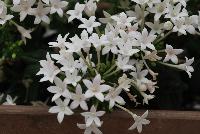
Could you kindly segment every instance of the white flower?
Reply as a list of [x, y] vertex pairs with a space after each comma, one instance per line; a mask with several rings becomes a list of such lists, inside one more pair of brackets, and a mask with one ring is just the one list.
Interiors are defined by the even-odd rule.
[[32, 15], [36, 16], [35, 17], [34, 24], [38, 24], [42, 22], [40, 21], [42, 21], [48, 24], [50, 23], [50, 20], [48, 16], [47, 15], [50, 11], [50, 7], [44, 7], [44, 5], [40, 0], [37, 5], [38, 5], [37, 8], [32, 9], [31, 14]]
[[80, 105], [80, 107], [84, 110], [88, 110], [88, 107], [86, 101], [85, 95], [82, 93], [82, 89], [80, 85], [78, 84], [76, 88], [76, 93], [71, 93], [73, 102], [71, 103], [70, 107], [71, 109], [75, 109], [76, 108]]
[[128, 129], [130, 130], [134, 130], [136, 127], [138, 131], [140, 134], [142, 131], [142, 125], [146, 125], [150, 123], [150, 121], [145, 118], [148, 116], [148, 111], [147, 111], [141, 116], [136, 116], [138, 115], [133, 116], [134, 120], [135, 120], [135, 123]]
[[[151, 100], [156, 96], [152, 95], [149, 95], [144, 92], [140, 92], [140, 93], [143, 97], [143, 104], [147, 104], [148, 105], [149, 104], [149, 100]], [[147, 85], [146, 84], [146, 86], [147, 86]]]
[[153, 34], [149, 33], [148, 32], [146, 28], [144, 28], [142, 32], [143, 33], [137, 32], [132, 33], [136, 36], [135, 37], [140, 45], [141, 46], [141, 50], [143, 50], [147, 48], [150, 48], [151, 50], [155, 50], [155, 48], [153, 44], [152, 43], [156, 38], [157, 36]]
[[0, 1], [0, 24], [2, 25], [4, 24], [9, 20], [11, 19], [15, 16], [7, 14], [7, 8], [4, 2], [2, 1]]
[[49, 4], [50, 0], [43, 0], [41, 1], [45, 3], [45, 4]]
[[164, 62], [166, 62], [170, 60], [175, 64], [178, 64], [178, 59], [176, 55], [180, 54], [184, 51], [181, 49], [172, 49], [174, 48], [170, 45], [166, 45], [166, 47], [165, 51], [167, 54], [164, 60]]
[[60, 71], [58, 67], [54, 65], [54, 61], [52, 61], [50, 56], [48, 52], [46, 56], [47, 60], [42, 60], [40, 61], [40, 65], [43, 67], [39, 69], [41, 70], [36, 74], [38, 75], [43, 74], [44, 76], [40, 81], [40, 82], [47, 81], [49, 80], [52, 84], [55, 77]]
[[67, 88], [67, 84], [57, 77], [55, 77], [54, 82], [56, 86], [51, 86], [46, 89], [50, 92], [55, 94], [54, 95], [52, 98], [52, 101], [54, 101], [61, 97], [62, 96], [69, 99], [71, 98], [71, 95], [68, 89]]
[[[86, 124], [77, 124], [77, 126], [81, 129], [85, 129], [84, 134], [93, 134], [91, 133], [98, 134], [104, 134], [98, 129], [99, 125], [98, 127], [95, 123], [93, 123], [88, 127], [87, 128]], [[100, 123], [103, 124], [103, 122]]]
[[151, 32], [149, 33], [153, 34], [158, 33], [156, 34], [161, 34], [162, 30], [163, 30], [164, 24], [162, 23], [160, 23], [159, 19], [158, 21], [154, 21], [154, 23], [150, 22], [146, 22], [145, 24], [150, 28], [151, 28]]
[[148, 12], [146, 11], [142, 11], [144, 10], [140, 7], [141, 6], [137, 4], [135, 7], [135, 11], [129, 10], [131, 11], [126, 11], [126, 14], [130, 17], [135, 17], [136, 18], [135, 22], [137, 22], [139, 24], [142, 22], [143, 14], [145, 18], [148, 14]]
[[157, 55], [157, 51], [149, 52], [151, 51], [145, 51], [145, 54], [144, 59], [149, 59], [147, 60], [154, 61], [160, 60], [163, 58], [161, 57], [160, 57]]
[[62, 50], [63, 49], [65, 49], [66, 41], [67, 38], [69, 34], [66, 34], [63, 38], [60, 33], [57, 38], [57, 42], [49, 42], [48, 44], [52, 47], [58, 47]]
[[75, 86], [77, 85], [77, 81], [78, 83], [81, 79], [81, 76], [78, 76], [78, 70], [75, 69], [74, 72], [71, 73], [68, 71], [65, 72], [66, 78], [63, 80], [68, 84], [73, 84], [71, 85]]
[[67, 15], [68, 13], [70, 15], [68, 19], [68, 22], [70, 22], [75, 19], [75, 18], [80, 20], [81, 18], [82, 20], [82, 13], [85, 7], [85, 5], [83, 4], [76, 3], [74, 10], [71, 10], [67, 11]]
[[21, 26], [17, 24], [15, 24], [15, 25], [20, 33], [23, 41], [26, 45], [26, 38], [31, 39], [32, 39], [31, 34], [29, 34], [33, 31], [32, 30], [28, 30]]
[[120, 94], [122, 90], [120, 89], [114, 89], [114, 88], [108, 91], [110, 92], [106, 95], [105, 100], [108, 101], [109, 101], [109, 107], [110, 109], [113, 108], [116, 102], [121, 105], [124, 105], [125, 103], [124, 99], [120, 96], [118, 95]]
[[88, 20], [84, 18], [83, 18], [80, 20], [84, 23], [80, 25], [79, 24], [78, 28], [83, 28], [87, 29], [87, 31], [91, 34], [93, 32], [93, 28], [97, 27], [101, 25], [100, 23], [95, 21], [96, 19], [96, 17], [95, 16], [91, 16]]
[[84, 112], [80, 114], [85, 117], [86, 121], [86, 127], [88, 127], [92, 125], [92, 123], [94, 123], [98, 126], [102, 126], [100, 125], [102, 124], [99, 118], [100, 117], [104, 115], [105, 113], [105, 111], [96, 111], [96, 109], [94, 105], [93, 105], [90, 110], [90, 112]]
[[116, 35], [114, 32], [110, 32], [105, 34], [106, 38], [106, 40], [110, 43], [105, 44], [103, 49], [102, 50], [102, 54], [104, 55], [108, 53], [110, 52], [108, 51], [110, 51], [115, 54], [119, 53], [118, 52], [118, 50], [117, 46], [119, 42], [119, 37], [117, 36]]
[[12, 7], [11, 8], [12, 11], [16, 12], [20, 12], [20, 21], [23, 21], [26, 17], [27, 15], [31, 14], [32, 7], [31, 9], [31, 7], [35, 4], [36, 0], [21, 0], [19, 4], [16, 4]]
[[118, 79], [118, 82], [119, 86], [115, 89], [118, 90], [122, 89], [128, 92], [131, 90], [129, 89], [131, 86], [131, 84], [132, 80], [128, 78], [126, 74], [122, 74], [124, 75]]
[[134, 45], [138, 44], [136, 40], [131, 40], [133, 41], [129, 40], [125, 43], [123, 43], [123, 42], [118, 44], [119, 50], [118, 52], [124, 56], [132, 56], [140, 51], [139, 49], [133, 48], [133, 44]]
[[63, 17], [63, 10], [68, 4], [68, 2], [59, 0], [50, 0], [51, 7], [50, 12], [50, 14], [52, 14], [56, 12], [57, 12], [60, 17]]
[[171, 30], [173, 27], [173, 25], [171, 21], [168, 21], [164, 23], [164, 29], [167, 30]]
[[179, 3], [183, 5], [185, 8], [187, 6], [187, 2], [190, 0], [171, 0], [175, 3]]
[[192, 77], [191, 72], [194, 72], [194, 68], [190, 65], [192, 65], [194, 61], [194, 58], [190, 59], [189, 60], [186, 56], [185, 59], [186, 57], [186, 62], [183, 64], [178, 65], [178, 68], [182, 70], [186, 71], [189, 76], [190, 79]]
[[99, 21], [104, 24], [109, 24], [107, 23], [113, 24], [114, 23], [113, 19], [112, 19], [110, 14], [108, 12], [104, 11], [103, 12], [103, 13], [105, 17], [106, 18], [99, 18]]
[[6, 98], [6, 102], [5, 102], [1, 105], [16, 105], [15, 100], [16, 102], [17, 97], [16, 96], [13, 100], [12, 97], [9, 95], [8, 94]]
[[96, 0], [88, 0], [90, 1], [86, 1], [85, 6], [84, 12], [85, 10], [85, 12], [89, 17], [94, 16], [95, 16], [95, 11], [96, 13], [97, 7]]
[[16, 5], [20, 3], [22, 1], [20, 0], [13, 0], [13, 4]]
[[119, 68], [123, 70], [124, 71], [126, 71], [133, 68], [133, 66], [128, 64], [131, 64], [129, 63], [130, 57], [124, 57], [120, 55], [118, 55], [118, 60], [117, 58], [116, 64], [118, 67]]
[[102, 45], [109, 43], [106, 39], [106, 36], [105, 35], [101, 35], [101, 37], [99, 37], [99, 35], [95, 33], [94, 33], [90, 36], [89, 41], [90, 42], [91, 42], [96, 49], [99, 50], [100, 50]]
[[64, 115], [72, 115], [73, 113], [73, 112], [68, 106], [68, 105], [70, 101], [69, 99], [65, 99], [63, 102], [61, 99], [57, 99], [56, 101], [55, 99], [55, 102], [57, 106], [54, 106], [49, 109], [49, 112], [52, 113], [58, 113], [57, 118], [59, 123], [61, 123], [63, 121], [64, 117]]
[[192, 16], [188, 17], [185, 17], [185, 19], [186, 31], [190, 33], [191, 34], [196, 34], [196, 32], [195, 28], [194, 23], [196, 20], [196, 16]]
[[184, 7], [182, 10], [182, 6], [179, 2], [176, 6], [174, 6], [170, 4], [168, 6], [168, 11], [169, 11], [165, 16], [165, 18], [169, 18], [173, 21], [177, 19], [181, 19], [179, 18], [188, 16], [188, 13], [186, 9]]
[[72, 54], [65, 51], [66, 50], [62, 50], [61, 49], [60, 54], [53, 54], [51, 55], [52, 57], [53, 58], [58, 61], [56, 62], [59, 63], [64, 66], [60, 68], [62, 69], [60, 70], [65, 71], [69, 71], [70, 73], [75, 72], [73, 71], [77, 68], [75, 67], [77, 63], [74, 59], [73, 55]]
[[138, 4], [143, 5], [148, 3], [150, 1], [148, 0], [130, 0]]
[[131, 26], [131, 22], [132, 22], [137, 18], [133, 17], [127, 17], [127, 15], [123, 12], [118, 15], [111, 16], [111, 18], [117, 22], [117, 26], [118, 24], [121, 28], [130, 27]]
[[94, 96], [99, 100], [102, 102], [104, 101], [104, 97], [103, 92], [104, 92], [108, 91], [111, 87], [109, 85], [101, 84], [102, 82], [100, 74], [97, 74], [93, 80], [92, 82], [86, 79], [83, 80], [83, 82], [87, 88], [87, 90], [85, 94], [86, 99], [87, 98], [90, 98]]
[[168, 14], [168, 3], [167, 5], [168, 1], [169, 0], [165, 0], [162, 2], [154, 4], [156, 5], [151, 8], [148, 8], [148, 11], [155, 14], [154, 19], [156, 21], [158, 21], [162, 15], [166, 14], [167, 12]]
[[185, 18], [180, 18], [178, 19], [177, 19], [173, 21], [174, 25], [173, 32], [178, 32], [179, 35], [183, 34], [186, 35], [188, 34], [186, 32], [187, 28], [185, 24]]

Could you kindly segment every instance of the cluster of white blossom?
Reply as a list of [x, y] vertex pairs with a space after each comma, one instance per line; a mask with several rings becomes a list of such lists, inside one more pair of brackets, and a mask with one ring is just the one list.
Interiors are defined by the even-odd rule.
[[4, 94], [0, 94], [0, 103], [2, 103], [2, 105], [16, 105], [15, 101], [17, 100], [17, 97], [13, 98], [9, 95], [6, 95], [5, 101], [3, 100], [5, 99], [3, 99], [5, 95]]
[[[68, 32], [65, 36], [58, 35], [56, 42], [50, 42], [49, 47], [59, 48], [59, 53], [55, 54], [47, 53], [46, 60], [41, 60], [40, 63], [42, 67], [36, 75], [45, 75], [40, 81], [49, 81], [55, 86], [50, 86], [47, 90], [53, 94], [52, 101], [56, 103], [56, 106], [51, 107], [49, 113], [58, 113], [57, 118], [60, 123], [63, 121], [65, 115], [71, 115], [75, 112], [71, 111], [79, 107], [87, 112], [80, 113], [85, 119], [85, 124], [77, 124], [78, 127], [85, 130], [85, 134], [89, 134], [94, 133], [99, 134], [103, 133], [99, 129], [103, 123], [99, 118], [104, 115], [105, 111], [96, 111], [99, 107], [99, 103], [109, 102], [109, 109], [116, 107], [128, 112], [133, 118], [135, 122], [128, 130], [138, 129], [139, 134], [142, 130], [142, 126], [151, 123], [146, 119], [148, 111], [141, 116], [138, 116], [124, 107], [125, 101], [121, 95], [122, 92], [126, 93], [129, 98], [137, 104], [141, 103], [138, 101], [139, 95], [143, 98], [143, 104], [148, 104], [150, 100], [154, 98], [153, 94], [156, 88], [157, 81], [156, 80], [158, 73], [156, 73], [148, 66], [152, 63], [157, 63], [183, 70], [191, 77], [191, 74], [194, 70], [192, 64], [195, 58], [189, 59], [186, 56], [186, 62], [182, 63], [178, 56], [184, 51], [181, 49], [175, 49], [172, 45], [166, 44], [166, 49], [160, 50], [155, 46], [168, 37], [171, 33], [178, 33], [178, 36], [190, 34], [199, 34], [200, 26], [200, 15], [195, 15], [189, 16], [186, 7], [187, 0], [130, 0], [134, 5], [134, 9], [124, 12], [118, 14], [112, 15], [104, 11], [105, 18], [96, 19], [95, 15], [98, 0], [89, 0], [82, 4], [76, 3], [74, 10], [69, 10], [66, 12], [69, 16], [68, 21], [79, 20], [81, 23], [78, 28], [83, 29], [80, 35], [70, 35]], [[45, 0], [37, 2], [38, 8], [31, 8], [36, 0], [15, 0], [12, 10], [20, 13], [20, 19], [22, 22], [27, 15], [34, 15], [36, 18], [34, 23], [37, 24], [42, 21], [49, 23], [50, 21], [47, 15], [57, 12], [62, 18], [63, 14], [63, 8], [67, 6], [67, 2], [56, 0]], [[148, 15], [153, 15], [154, 18], [149, 19]], [[104, 65], [110, 68], [102, 69]], [[132, 94], [134, 89], [138, 94]]]

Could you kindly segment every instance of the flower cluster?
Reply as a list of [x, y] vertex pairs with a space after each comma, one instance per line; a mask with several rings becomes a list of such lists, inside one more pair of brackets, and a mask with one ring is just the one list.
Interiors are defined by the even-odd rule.
[[[164, 65], [186, 71], [190, 78], [193, 70], [192, 64], [195, 58], [189, 59], [186, 56], [186, 62], [177, 58], [184, 50], [174, 48], [173, 45], [166, 44], [164, 50], [158, 47], [159, 43], [173, 33], [177, 33], [178, 35], [199, 34], [200, 26], [200, 15], [195, 15], [189, 16], [187, 9], [186, 11], [187, 0], [131, 0], [129, 10], [118, 14], [110, 15], [108, 12], [104, 11], [105, 18], [96, 18], [95, 15], [98, 1], [94, 0], [89, 0], [84, 3], [76, 3], [74, 10], [69, 10], [65, 13], [69, 16], [68, 21], [79, 20], [81, 24], [77, 27], [82, 31], [80, 35], [76, 34], [71, 36], [70, 32], [63, 36], [59, 34], [56, 42], [49, 42], [49, 47], [58, 48], [59, 52], [54, 54], [47, 53], [46, 60], [40, 60], [41, 68], [37, 75], [45, 75], [40, 81], [49, 81], [54, 85], [46, 89], [53, 94], [52, 101], [57, 104], [49, 109], [49, 113], [58, 113], [57, 118], [60, 123], [63, 121], [65, 115], [73, 115], [73, 110], [79, 107], [86, 112], [80, 113], [84, 118], [85, 124], [77, 124], [78, 127], [85, 130], [85, 134], [90, 134], [93, 132], [97, 134], [102, 133], [99, 129], [103, 123], [99, 118], [104, 115], [105, 111], [96, 111], [101, 108], [103, 103], [107, 109], [119, 108], [129, 113], [133, 118], [135, 122], [128, 130], [138, 129], [139, 134], [142, 130], [142, 126], [151, 123], [146, 119], [148, 111], [141, 116], [136, 115], [124, 107], [126, 103], [121, 93], [125, 93], [136, 105], [141, 104], [148, 104], [150, 100], [154, 98], [153, 93], [157, 87], [157, 77], [158, 73], [154, 72], [151, 65], [156, 64]], [[62, 18], [63, 14], [63, 9], [68, 3], [57, 0], [43, 0], [44, 4], [39, 0], [37, 8], [33, 9], [30, 7], [34, 4], [34, 0], [27, 1], [23, 0], [19, 2], [16, 0], [12, 10], [20, 13], [20, 20], [24, 20], [27, 14], [36, 16], [35, 24], [42, 22], [50, 23], [47, 14], [57, 12]], [[24, 12], [27, 7], [31, 10]], [[24, 3], [28, 4], [24, 10]], [[155, 17], [147, 17], [151, 15]], [[45, 5], [50, 4], [50, 7]]]

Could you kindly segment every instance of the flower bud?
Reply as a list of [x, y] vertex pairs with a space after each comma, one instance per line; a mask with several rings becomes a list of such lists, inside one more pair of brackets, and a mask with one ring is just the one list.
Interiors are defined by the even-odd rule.
[[164, 23], [164, 29], [169, 30], [171, 30], [173, 28], [173, 24], [169, 21], [168, 21]]

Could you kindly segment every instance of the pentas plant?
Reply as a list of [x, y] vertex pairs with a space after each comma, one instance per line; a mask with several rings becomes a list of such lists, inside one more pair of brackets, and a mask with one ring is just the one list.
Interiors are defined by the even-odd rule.
[[[142, 131], [142, 126], [151, 123], [146, 118], [148, 115], [148, 110], [141, 116], [136, 115], [125, 107], [124, 93], [127, 94], [127, 97], [136, 104], [148, 104], [150, 100], [154, 98], [153, 93], [157, 87], [157, 77], [158, 73], [154, 72], [151, 65], [154, 64], [160, 64], [185, 71], [191, 79], [191, 74], [194, 70], [192, 66], [194, 59], [185, 57], [185, 61], [178, 58], [184, 50], [174, 48], [172, 44], [166, 44], [165, 49], [160, 49], [159, 44], [172, 33], [177, 33], [178, 35], [199, 34], [200, 26], [200, 17], [196, 15], [189, 16], [186, 6], [187, 0], [134, 0], [130, 1], [130, 7], [127, 7], [128, 11], [121, 12], [117, 14], [111, 15], [108, 12], [104, 11], [105, 18], [96, 18], [95, 15], [97, 8], [98, 1], [94, 0], [90, 0], [83, 3], [76, 3], [74, 9], [66, 12], [69, 16], [68, 20], [70, 24], [74, 20], [78, 20], [82, 23], [77, 27], [82, 31], [80, 35], [76, 34], [72, 36], [69, 32], [65, 35], [58, 35], [56, 42], [49, 42], [49, 46], [53, 48], [58, 48], [59, 52], [53, 54], [47, 53], [46, 60], [40, 60], [41, 68], [37, 75], [45, 75], [40, 81], [49, 81], [53, 84], [47, 90], [53, 94], [52, 100], [56, 105], [49, 109], [49, 113], [56, 113], [60, 124], [65, 116], [73, 114], [75, 109], [80, 107], [84, 112], [80, 113], [86, 123], [77, 125], [78, 127], [85, 130], [84, 134], [89, 134], [94, 133], [99, 134], [103, 133], [98, 129], [104, 124], [100, 119], [105, 113], [106, 109], [110, 109], [110, 111], [116, 107], [129, 113], [133, 119], [134, 123], [128, 130], [137, 129], [140, 134]], [[35, 25], [43, 21], [49, 24], [48, 14], [57, 12], [61, 18], [63, 17], [63, 9], [67, 4], [66, 2], [57, 0], [44, 0], [37, 3], [38, 7], [32, 13], [32, 10], [25, 12], [24, 3], [28, 4], [29, 9], [33, 5], [34, 1], [16, 0], [13, 10], [20, 13], [21, 20], [23, 20], [27, 14], [36, 16]], [[49, 3], [51, 7], [47, 6]]]

